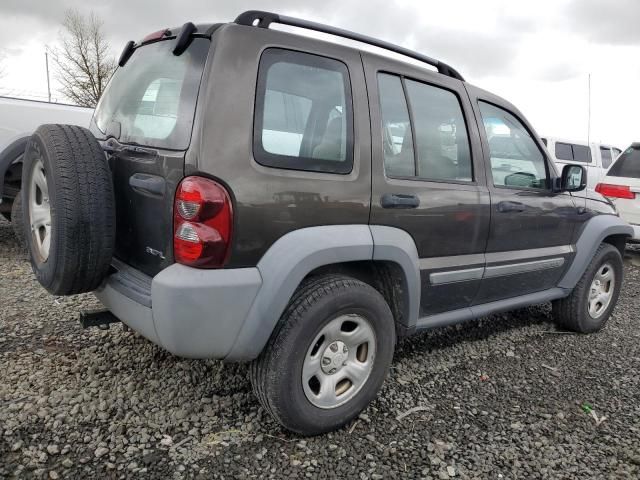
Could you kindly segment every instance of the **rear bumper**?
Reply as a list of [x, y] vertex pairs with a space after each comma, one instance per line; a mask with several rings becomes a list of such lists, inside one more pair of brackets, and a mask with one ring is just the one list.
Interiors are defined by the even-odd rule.
[[632, 239], [633, 241], [637, 241], [640, 242], [640, 225], [633, 225], [634, 224], [631, 225], [634, 231]]
[[116, 263], [117, 272], [109, 276], [102, 287], [93, 293], [121, 321], [150, 340], [178, 356], [193, 358], [226, 358], [235, 344], [262, 283], [258, 268], [249, 268], [222, 270], [202, 270], [175, 264], [151, 278], [123, 264]]

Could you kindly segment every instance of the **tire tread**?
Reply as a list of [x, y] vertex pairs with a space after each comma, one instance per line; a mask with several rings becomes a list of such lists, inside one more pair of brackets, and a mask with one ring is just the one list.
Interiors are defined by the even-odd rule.
[[[52, 204], [52, 228], [57, 228], [57, 235], [52, 238], [51, 248], [55, 250], [53, 270], [52, 275], [37, 275], [44, 287], [56, 295], [69, 295], [95, 290], [107, 274], [113, 254], [115, 239], [115, 204], [111, 174], [103, 151], [91, 132], [83, 127], [68, 125], [51, 124], [40, 126], [34, 134], [45, 148], [52, 172], [47, 172], [49, 189], [55, 188], [55, 205]], [[31, 255], [35, 271], [39, 268]]]
[[[592, 279], [592, 272], [599, 262], [606, 251], [610, 252], [614, 252], [619, 255], [618, 250], [610, 244], [602, 243], [597, 250], [582, 276], [568, 297], [552, 302], [552, 312], [555, 322], [561, 327], [567, 330], [583, 333], [589, 333], [599, 330], [604, 327], [611, 315], [617, 296], [613, 299], [609, 314], [605, 315], [602, 322], [595, 327], [585, 325], [582, 310], [586, 292], [590, 287]], [[619, 291], [621, 286], [618, 282], [615, 287]]]

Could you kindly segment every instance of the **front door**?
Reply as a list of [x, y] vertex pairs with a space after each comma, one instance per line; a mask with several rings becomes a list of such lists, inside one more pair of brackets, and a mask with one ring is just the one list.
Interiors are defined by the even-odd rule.
[[372, 195], [371, 224], [396, 227], [409, 233], [414, 239], [420, 258], [422, 288], [420, 312], [421, 317], [469, 306], [477, 294], [484, 267], [484, 255], [488, 234], [490, 204], [481, 153], [479, 134], [463, 83], [453, 79], [363, 53], [372, 120]]
[[491, 221], [486, 253], [486, 267], [480, 291], [474, 303], [480, 304], [544, 290], [555, 286], [574, 255], [573, 233], [582, 216], [569, 193], [556, 193], [553, 188], [557, 174], [541, 143], [533, 134], [533, 130], [514, 109], [497, 98], [468, 86], [481, 129], [487, 169], [487, 181], [491, 196]]

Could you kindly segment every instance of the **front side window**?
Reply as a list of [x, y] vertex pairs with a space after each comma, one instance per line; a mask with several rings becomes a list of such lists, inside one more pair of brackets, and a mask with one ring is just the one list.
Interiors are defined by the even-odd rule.
[[491, 167], [494, 185], [515, 188], [547, 189], [549, 184], [545, 158], [525, 126], [514, 115], [503, 109], [482, 101], [479, 105], [489, 146]]
[[602, 166], [603, 168], [607, 168], [611, 165], [612, 161], [612, 157], [611, 150], [608, 148], [604, 147], [600, 147], [601, 156], [602, 160]]
[[339, 61], [315, 55], [280, 49], [267, 49], [262, 56], [259, 69], [254, 126], [254, 155], [257, 162], [263, 165], [289, 169], [335, 173], [349, 173], [353, 164], [353, 117], [349, 77], [346, 65]]

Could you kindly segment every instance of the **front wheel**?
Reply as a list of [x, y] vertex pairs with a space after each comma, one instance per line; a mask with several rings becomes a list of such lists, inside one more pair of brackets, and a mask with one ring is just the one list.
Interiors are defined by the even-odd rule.
[[554, 318], [559, 325], [569, 330], [581, 333], [590, 333], [602, 329], [608, 320], [616, 304], [622, 284], [623, 276], [623, 262], [622, 257], [618, 249], [609, 244], [602, 243], [598, 249], [591, 262], [569, 297], [553, 302], [552, 306]]
[[315, 435], [336, 429], [355, 418], [375, 397], [383, 382], [392, 359], [395, 343], [395, 327], [391, 310], [381, 294], [369, 285], [349, 277], [333, 275], [312, 279], [301, 286], [286, 309], [262, 354], [251, 364], [250, 375], [254, 390], [261, 404], [277, 421], [290, 430], [305, 435]]

